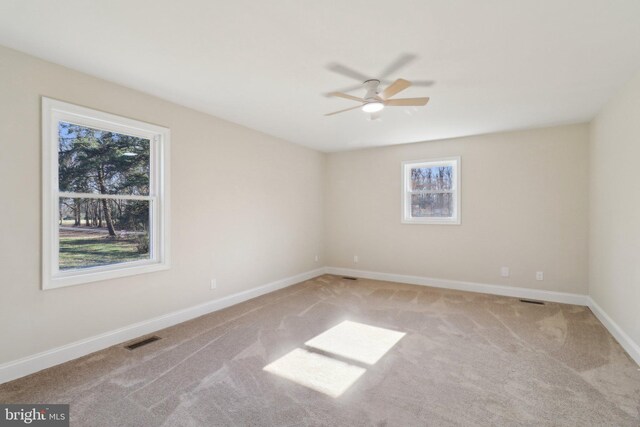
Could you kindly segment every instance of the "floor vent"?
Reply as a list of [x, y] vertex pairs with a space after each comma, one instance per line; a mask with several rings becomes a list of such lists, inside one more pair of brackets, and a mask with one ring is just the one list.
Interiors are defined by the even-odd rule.
[[541, 301], [530, 300], [524, 299], [520, 299], [520, 302], [531, 304], [541, 305], [545, 305], [545, 303]]
[[352, 281], [359, 280], [356, 277], [343, 276], [342, 279], [349, 280], [354, 280]]
[[162, 338], [155, 336], [154, 336], [135, 342], [124, 347], [130, 350], [133, 350], [151, 343], [159, 340]]

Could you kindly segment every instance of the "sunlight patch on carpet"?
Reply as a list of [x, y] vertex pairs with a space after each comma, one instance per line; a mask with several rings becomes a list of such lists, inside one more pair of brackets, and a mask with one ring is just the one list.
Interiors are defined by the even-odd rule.
[[396, 344], [401, 339], [406, 335], [404, 333], [351, 321], [345, 321], [306, 342], [307, 346], [370, 365], [374, 364]]
[[263, 370], [274, 374], [335, 398], [341, 395], [367, 371], [357, 363], [372, 365], [378, 361], [400, 340], [407, 334], [404, 333], [351, 321], [345, 321], [305, 342], [305, 346], [311, 350], [296, 348], [279, 359], [264, 367]]
[[264, 370], [335, 398], [340, 396], [345, 391], [365, 372], [364, 368], [352, 365], [320, 354], [297, 348], [262, 369]]

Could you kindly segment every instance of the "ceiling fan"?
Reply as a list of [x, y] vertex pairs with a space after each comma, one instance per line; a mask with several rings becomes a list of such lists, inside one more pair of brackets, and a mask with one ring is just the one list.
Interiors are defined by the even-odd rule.
[[429, 97], [413, 98], [390, 99], [395, 95], [411, 86], [411, 82], [404, 79], [398, 79], [386, 88], [380, 92], [380, 80], [374, 79], [368, 79], [363, 84], [367, 91], [363, 99], [341, 92], [333, 92], [329, 94], [330, 96], [339, 97], [359, 102], [361, 104], [349, 108], [325, 114], [325, 116], [329, 116], [348, 111], [360, 108], [365, 112], [374, 114], [380, 111], [386, 107], [399, 106], [425, 106], [429, 100]]
[[[339, 63], [334, 62], [327, 65], [328, 70], [359, 82], [363, 82], [368, 80], [375, 79], [380, 80], [381, 84], [388, 85], [392, 83], [387, 77], [397, 73], [401, 69], [416, 61], [419, 58], [414, 54], [404, 53], [399, 55], [396, 59], [379, 72], [375, 77], [361, 72]], [[412, 86], [432, 86], [435, 82], [430, 80], [412, 80]], [[361, 88], [362, 83], [357, 84], [359, 85], [345, 87], [336, 91], [348, 93]]]

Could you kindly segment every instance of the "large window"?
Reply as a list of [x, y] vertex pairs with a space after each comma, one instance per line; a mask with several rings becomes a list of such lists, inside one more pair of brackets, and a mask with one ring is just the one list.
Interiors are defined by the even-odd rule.
[[460, 157], [406, 162], [402, 163], [403, 185], [402, 222], [420, 224], [460, 224]]
[[42, 98], [43, 138], [43, 288], [48, 289], [149, 272], [168, 268], [168, 159], [169, 129], [49, 99]]

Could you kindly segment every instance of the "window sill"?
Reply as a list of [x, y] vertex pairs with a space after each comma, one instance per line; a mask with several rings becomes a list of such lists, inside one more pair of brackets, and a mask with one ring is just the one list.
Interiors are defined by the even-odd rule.
[[130, 263], [134, 265], [122, 265], [115, 268], [106, 268], [86, 269], [86, 271], [73, 270], [62, 272], [52, 277], [43, 277], [42, 290], [48, 290], [106, 280], [125, 277], [166, 270], [170, 268], [169, 263], [151, 262], [145, 262], [143, 263]]
[[460, 218], [452, 219], [404, 219], [404, 217], [401, 221], [402, 224], [423, 225], [460, 225], [461, 223]]

